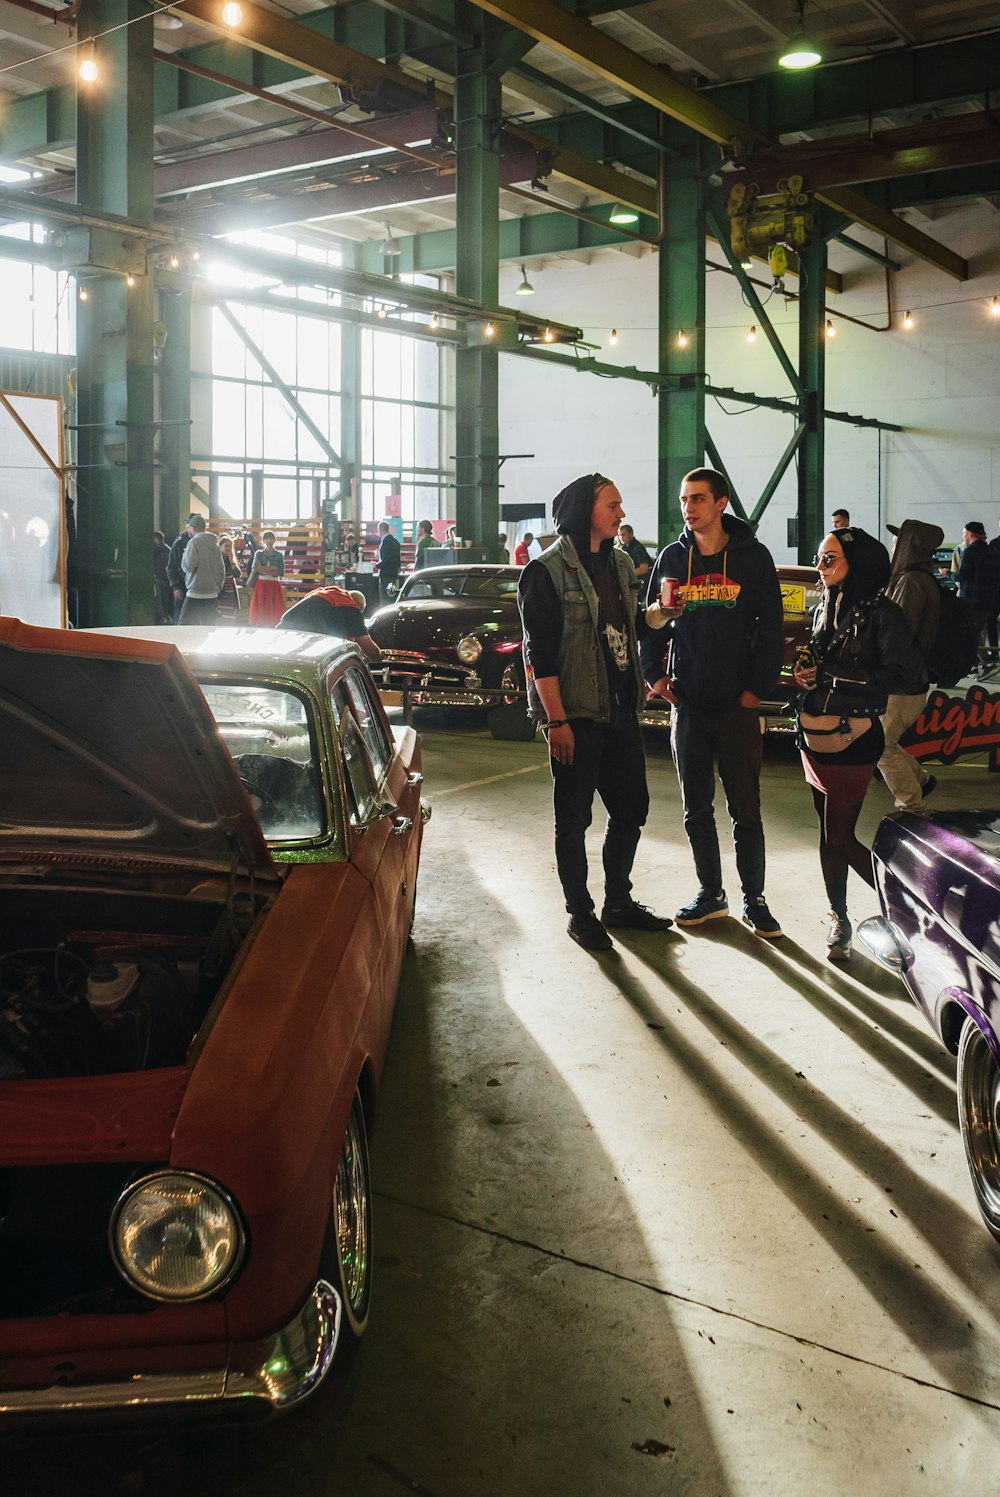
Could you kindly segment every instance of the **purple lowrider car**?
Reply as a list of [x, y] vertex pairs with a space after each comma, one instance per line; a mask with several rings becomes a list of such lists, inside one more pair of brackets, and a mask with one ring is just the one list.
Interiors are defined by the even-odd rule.
[[862, 923], [857, 935], [880, 964], [900, 975], [913, 999], [949, 1051], [957, 1055], [957, 1101], [962, 1136], [978, 1207], [991, 1234], [1000, 1241], [1000, 812], [966, 811], [927, 816], [905, 813], [883, 820], [874, 842], [873, 860], [883, 914]]
[[482, 564], [426, 568], [408, 575], [394, 604], [380, 609], [369, 621], [370, 634], [382, 651], [384, 700], [392, 700], [393, 694], [407, 692], [413, 705], [492, 708], [488, 722], [495, 737], [532, 737], [534, 729], [527, 716], [521, 626], [516, 598], [521, 568]]

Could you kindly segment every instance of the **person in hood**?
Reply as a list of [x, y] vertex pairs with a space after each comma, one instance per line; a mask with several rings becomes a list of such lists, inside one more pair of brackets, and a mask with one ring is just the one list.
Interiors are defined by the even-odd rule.
[[219, 545], [218, 536], [207, 530], [204, 516], [192, 513], [189, 522], [191, 537], [183, 553], [182, 564], [185, 586], [185, 594], [178, 621], [179, 625], [214, 624], [218, 618], [218, 599], [226, 578], [225, 564]]
[[827, 534], [815, 559], [825, 597], [816, 610], [809, 659], [798, 658], [793, 673], [801, 692], [798, 705], [799, 743], [806, 783], [810, 786], [820, 828], [820, 864], [830, 909], [826, 946], [829, 959], [842, 962], [851, 955], [852, 929], [847, 907], [848, 874], [852, 868], [870, 888], [876, 887], [870, 850], [857, 838], [856, 827], [867, 789], [884, 746], [882, 719], [890, 694], [902, 693], [919, 669], [918, 651], [903, 611], [883, 594], [891, 572], [888, 552], [877, 539], [855, 526]]
[[[648, 808], [645, 757], [637, 713], [644, 691], [638, 653], [636, 616], [638, 585], [630, 558], [614, 543], [623, 513], [621, 495], [611, 479], [595, 472], [575, 479], [552, 502], [557, 541], [523, 568], [518, 597], [524, 633], [523, 649], [531, 715], [540, 720], [548, 743], [553, 784], [556, 864], [569, 916], [568, 935], [587, 950], [605, 950], [613, 946], [608, 927], [661, 932], [673, 924], [632, 899], [631, 871]], [[591, 823], [595, 793], [599, 794], [609, 814], [603, 849], [605, 900], [599, 920], [589, 891], [585, 835]]]
[[891, 571], [885, 594], [905, 615], [918, 649], [912, 674], [903, 682], [900, 690], [889, 693], [882, 723], [885, 745], [877, 766], [887, 787], [895, 797], [895, 809], [920, 811], [924, 797], [933, 791], [937, 783], [920, 762], [900, 747], [900, 737], [915, 723], [925, 704], [929, 683], [926, 658], [936, 636], [940, 618], [940, 588], [935, 576], [934, 552], [942, 545], [944, 531], [937, 525], [908, 518], [898, 527], [889, 523], [885, 528], [896, 537], [893, 549]]
[[685, 526], [678, 540], [666, 546], [657, 556], [648, 583], [646, 621], [653, 631], [643, 644], [643, 664], [652, 692], [672, 703], [672, 748], [683, 802], [684, 822], [700, 886], [695, 897], [676, 914], [677, 924], [692, 927], [729, 915], [714, 810], [716, 762], [733, 826], [737, 868], [742, 886], [744, 921], [760, 936], [773, 940], [783, 934], [764, 897], [765, 847], [760, 805], [762, 746], [759, 716], [760, 701], [775, 687], [783, 659], [783, 616], [780, 589], [772, 557], [745, 522], [727, 513], [728, 482], [720, 472], [701, 467], [684, 475], [679, 498]]

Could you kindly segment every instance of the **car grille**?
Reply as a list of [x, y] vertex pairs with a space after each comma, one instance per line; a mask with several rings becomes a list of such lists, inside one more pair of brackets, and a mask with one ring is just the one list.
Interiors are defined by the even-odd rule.
[[0, 1168], [0, 1320], [44, 1316], [104, 1313], [134, 1313], [154, 1309], [153, 1303], [131, 1290], [115, 1269], [108, 1244], [108, 1227], [113, 1206], [128, 1183], [152, 1167], [129, 1163]]
[[462, 705], [477, 706], [495, 698], [495, 687], [492, 692], [485, 690], [476, 671], [464, 668], [460, 665], [446, 664], [414, 652], [382, 650], [382, 685], [385, 690], [409, 692], [415, 704]]

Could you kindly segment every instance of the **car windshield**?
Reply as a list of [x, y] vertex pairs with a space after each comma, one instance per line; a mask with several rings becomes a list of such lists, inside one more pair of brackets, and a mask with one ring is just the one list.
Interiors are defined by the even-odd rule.
[[316, 837], [323, 832], [322, 798], [314, 744], [305, 701], [293, 691], [276, 687], [216, 682], [202, 683], [203, 692], [253, 805], [267, 841], [297, 840]]
[[521, 570], [490, 574], [470, 572], [459, 573], [431, 568], [409, 579], [400, 596], [400, 601], [415, 601], [421, 599], [443, 599], [476, 597], [492, 599], [516, 596]]

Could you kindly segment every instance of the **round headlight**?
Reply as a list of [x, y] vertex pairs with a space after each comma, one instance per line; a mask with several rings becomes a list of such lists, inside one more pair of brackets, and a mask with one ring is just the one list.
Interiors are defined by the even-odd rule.
[[482, 652], [482, 644], [475, 636], [466, 636], [459, 641], [456, 652], [460, 660], [465, 664], [471, 665], [477, 662]]
[[110, 1227], [111, 1249], [117, 1268], [136, 1290], [157, 1301], [180, 1302], [200, 1300], [220, 1290], [238, 1270], [244, 1255], [245, 1234], [235, 1205], [222, 1189], [211, 1180], [193, 1174], [165, 1171], [138, 1180], [123, 1193], [114, 1207]]

